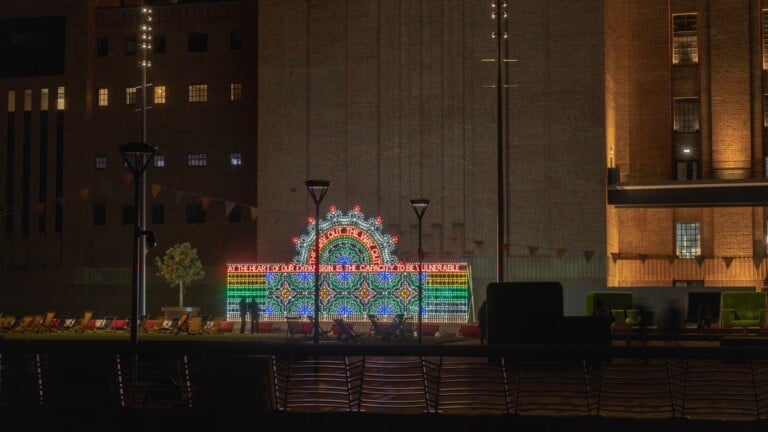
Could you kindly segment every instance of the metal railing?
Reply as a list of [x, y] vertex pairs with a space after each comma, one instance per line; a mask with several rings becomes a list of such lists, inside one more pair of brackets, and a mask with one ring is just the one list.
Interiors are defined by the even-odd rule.
[[230, 342], [187, 342], [130, 344], [103, 342], [9, 342], [0, 343], [0, 409], [24, 408], [189, 410], [214, 408], [239, 409], [265, 413], [340, 413], [411, 414], [555, 417], [566, 416], [594, 416], [604, 418], [751, 421], [768, 419], [768, 346], [692, 347], [614, 347], [610, 352], [603, 346], [372, 345], [324, 344], [277, 344]]

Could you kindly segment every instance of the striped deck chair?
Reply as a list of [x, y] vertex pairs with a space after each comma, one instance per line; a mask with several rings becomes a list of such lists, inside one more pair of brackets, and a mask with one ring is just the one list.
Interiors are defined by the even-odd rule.
[[90, 329], [89, 324], [93, 317], [93, 311], [86, 311], [82, 316], [72, 328], [73, 331], [78, 332], [83, 332]]

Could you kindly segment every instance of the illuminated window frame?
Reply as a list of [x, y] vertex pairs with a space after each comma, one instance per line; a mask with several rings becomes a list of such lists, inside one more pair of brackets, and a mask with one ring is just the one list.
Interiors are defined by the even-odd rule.
[[152, 163], [154, 168], [164, 168], [165, 166], [165, 159], [164, 155], [160, 155], [156, 154], [152, 159]]
[[47, 88], [44, 88], [40, 89], [40, 110], [43, 111], [48, 111], [49, 107], [49, 89]]
[[672, 43], [672, 52], [673, 56], [672, 61], [673, 65], [694, 65], [698, 64], [697, 16], [695, 13], [687, 13], [685, 14], [676, 14], [672, 15], [673, 38]]
[[762, 60], [762, 64], [763, 70], [768, 70], [768, 10], [762, 10], [762, 53], [763, 57]]
[[29, 112], [32, 111], [32, 89], [24, 89], [23, 94], [23, 108], [25, 112]]
[[188, 86], [188, 101], [196, 103], [204, 102], [208, 102], [208, 88], [207, 84], [194, 84]]
[[125, 89], [125, 99], [126, 105], [134, 105], [138, 102], [136, 102], [137, 91], [136, 87], [128, 87], [126, 88]]
[[242, 100], [242, 83], [230, 83], [230, 101], [238, 101]]
[[8, 90], [7, 95], [7, 110], [10, 114], [10, 112], [15, 112], [16, 108], [16, 91], [14, 90]]
[[167, 93], [166, 86], [162, 85], [157, 85], [159, 86], [154, 86], [153, 91], [153, 99], [155, 104], [162, 104], [166, 103], [166, 99]]
[[66, 90], [64, 86], [58, 86], [57, 89], [57, 110], [65, 110], [66, 106]]
[[96, 155], [95, 160], [95, 168], [98, 169], [106, 169], [107, 167], [107, 157], [104, 155]]
[[676, 254], [678, 258], [695, 258], [701, 256], [701, 238], [700, 223], [676, 223]]
[[229, 161], [231, 166], [240, 166], [243, 164], [242, 153], [238, 152], [231, 152], [229, 156]]
[[673, 102], [674, 116], [674, 132], [681, 133], [694, 133], [699, 132], [699, 98], [675, 98]]
[[109, 102], [109, 92], [108, 88], [99, 88], [98, 91], [98, 97], [97, 95], [98, 102], [98, 106], [108, 106]]
[[202, 167], [207, 166], [207, 153], [187, 153], [187, 167]]

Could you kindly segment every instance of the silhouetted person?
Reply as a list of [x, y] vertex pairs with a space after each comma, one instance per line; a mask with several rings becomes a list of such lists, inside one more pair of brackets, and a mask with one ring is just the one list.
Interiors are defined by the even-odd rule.
[[487, 302], [484, 300], [478, 310], [478, 324], [480, 332], [480, 343], [483, 344], [487, 336]]
[[251, 298], [251, 300], [248, 304], [251, 318], [251, 334], [260, 332], [259, 329], [260, 307], [254, 298]]
[[699, 303], [697, 310], [697, 329], [706, 329], [710, 328], [712, 316], [711, 313], [710, 306], [704, 303]]
[[248, 305], [247, 301], [245, 297], [241, 297], [239, 303], [239, 311], [241, 323], [240, 328], [240, 333], [243, 334], [245, 330], [246, 320], [248, 313]]
[[676, 344], [679, 343], [678, 336], [682, 329], [683, 325], [683, 314], [681, 309], [675, 300], [668, 300], [664, 313], [662, 324], [665, 331], [670, 334], [671, 337], [670, 341]]

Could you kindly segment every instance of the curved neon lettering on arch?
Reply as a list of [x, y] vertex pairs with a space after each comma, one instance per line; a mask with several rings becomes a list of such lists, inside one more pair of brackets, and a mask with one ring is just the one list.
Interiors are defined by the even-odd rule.
[[[402, 313], [409, 317], [418, 316], [418, 263], [400, 262], [394, 253], [398, 239], [383, 232], [383, 222], [381, 217], [366, 219], [358, 205], [346, 214], [331, 206], [325, 218], [319, 221], [320, 265], [320, 311], [321, 321], [339, 317], [354, 321], [367, 321], [368, 313], [385, 316]], [[297, 252], [291, 263], [232, 263], [227, 265], [227, 319], [239, 320], [239, 298], [244, 297], [255, 299], [262, 306], [261, 320], [280, 321], [289, 315], [312, 315], [314, 311], [315, 221], [310, 216], [305, 233], [293, 239]], [[469, 266], [465, 263], [424, 263], [423, 319], [427, 322], [468, 322], [471, 294], [471, 278]]]

